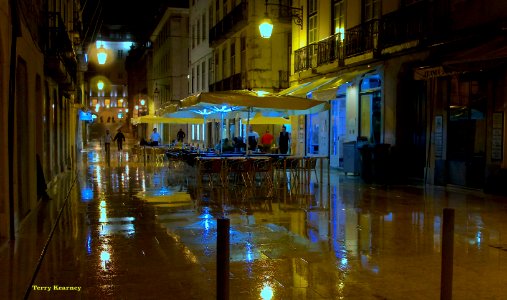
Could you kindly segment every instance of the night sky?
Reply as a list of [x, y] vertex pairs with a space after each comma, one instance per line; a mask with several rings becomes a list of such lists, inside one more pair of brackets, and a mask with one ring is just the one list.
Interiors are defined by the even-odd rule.
[[[188, 7], [189, 0], [85, 0], [82, 5], [84, 6], [83, 15], [84, 23], [85, 27], [89, 25], [93, 29], [98, 24], [97, 28], [102, 27], [106, 27], [109, 25], [124, 25], [134, 36], [137, 41], [146, 40], [156, 25], [164, 10], [164, 6], [183, 7]], [[87, 39], [95, 40], [90, 33]]]

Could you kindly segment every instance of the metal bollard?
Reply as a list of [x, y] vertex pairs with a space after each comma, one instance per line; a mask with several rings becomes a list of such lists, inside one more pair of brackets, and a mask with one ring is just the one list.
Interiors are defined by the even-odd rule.
[[440, 300], [448, 300], [452, 299], [452, 291], [453, 269], [453, 256], [454, 234], [454, 209], [448, 208], [444, 208], [443, 213], [442, 238], [442, 251], [441, 274], [441, 289]]
[[216, 273], [217, 281], [217, 300], [229, 300], [229, 274], [230, 252], [230, 237], [229, 233], [230, 225], [230, 220], [226, 218], [217, 219], [217, 275]]

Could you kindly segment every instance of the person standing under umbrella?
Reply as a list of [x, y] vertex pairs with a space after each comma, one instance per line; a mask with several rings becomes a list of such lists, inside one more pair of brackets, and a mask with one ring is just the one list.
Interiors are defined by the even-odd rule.
[[183, 142], [185, 137], [186, 137], [185, 131], [184, 133], [183, 130], [180, 128], [177, 134], [177, 141], [179, 142]]
[[158, 146], [161, 142], [161, 137], [159, 133], [157, 132], [157, 128], [153, 128], [153, 131], [150, 137], [151, 141], [151, 146]]
[[255, 131], [253, 129], [251, 125], [249, 126], [248, 141], [248, 149], [254, 151], [257, 149], [257, 145], [259, 141], [259, 134]]
[[279, 141], [279, 149], [281, 154], [287, 154], [289, 150], [289, 146], [291, 138], [291, 137], [290, 133], [286, 131], [286, 127], [284, 124], [282, 127], [282, 131], [280, 132]]

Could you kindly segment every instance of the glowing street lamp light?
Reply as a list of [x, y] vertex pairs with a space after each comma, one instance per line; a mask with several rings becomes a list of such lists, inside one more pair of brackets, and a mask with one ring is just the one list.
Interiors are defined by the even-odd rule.
[[97, 86], [99, 90], [103, 90], [104, 86], [104, 82], [100, 80], [99, 80], [97, 84]]
[[103, 65], [104, 64], [105, 64], [107, 58], [107, 54], [105, 49], [103, 45], [101, 45], [100, 48], [97, 49], [97, 56], [99, 64]]
[[260, 34], [262, 38], [270, 38], [273, 30], [273, 25], [271, 20], [268, 15], [268, 5], [277, 6], [286, 9], [290, 11], [290, 15], [296, 25], [300, 26], [301, 30], [303, 27], [303, 18], [302, 20], [303, 9], [301, 8], [293, 7], [276, 3], [268, 3], [268, 0], [265, 0], [265, 14], [264, 18], [259, 26]]
[[261, 24], [259, 25], [259, 29], [261, 37], [264, 38], [270, 38], [272, 34], [273, 29], [273, 25], [270, 18], [269, 19], [266, 14], [266, 18], [262, 20]]
[[145, 104], [145, 100], [143, 99], [142, 100], [141, 98], [140, 103], [143, 107]]

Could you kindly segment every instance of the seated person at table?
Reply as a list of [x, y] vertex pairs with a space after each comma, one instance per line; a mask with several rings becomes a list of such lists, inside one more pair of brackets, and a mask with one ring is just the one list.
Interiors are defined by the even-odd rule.
[[246, 145], [243, 141], [243, 138], [241, 137], [234, 137], [233, 139], [233, 143], [234, 151], [237, 152], [245, 151]]
[[140, 142], [140, 146], [149, 146], [149, 143], [144, 139], [146, 138], [141, 138]]
[[222, 148], [222, 152], [231, 152], [235, 149], [234, 148], [231, 142], [228, 138], [225, 138], [223, 141]]

